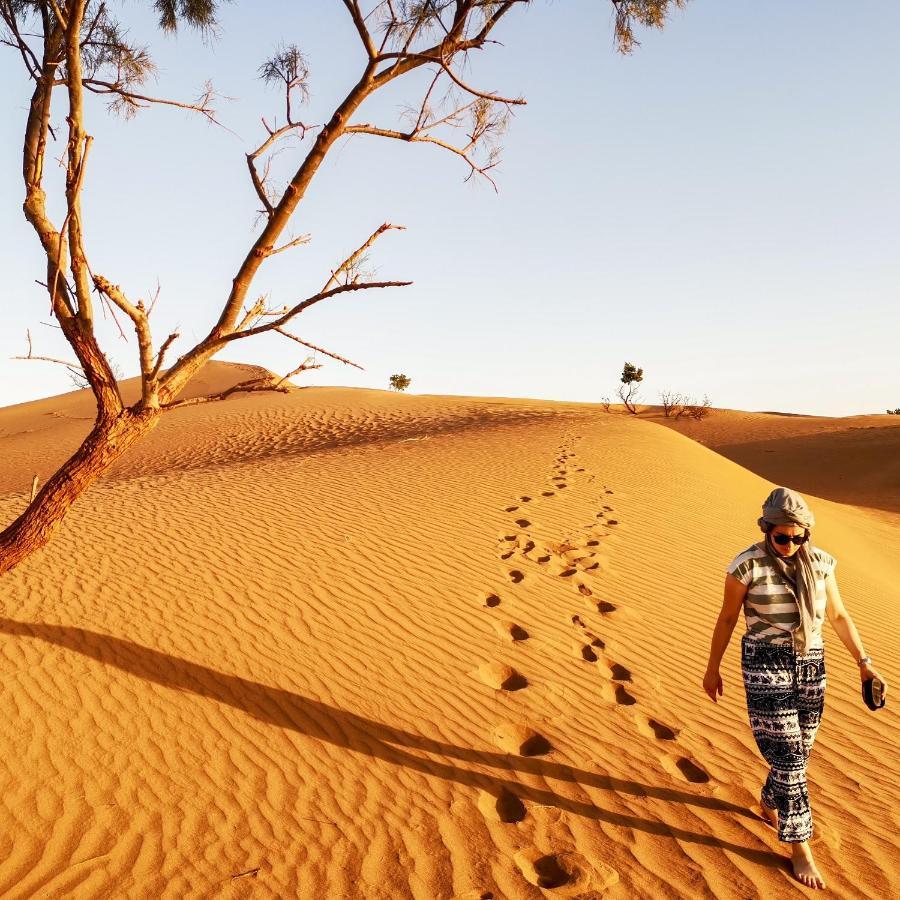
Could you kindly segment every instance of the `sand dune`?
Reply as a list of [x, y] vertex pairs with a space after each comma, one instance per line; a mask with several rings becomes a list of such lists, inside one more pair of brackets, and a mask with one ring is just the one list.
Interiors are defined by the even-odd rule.
[[[745, 720], [735, 639], [724, 663], [724, 702], [710, 703], [699, 686], [726, 563], [755, 538], [754, 521], [770, 483], [680, 434], [590, 406], [539, 401], [411, 396], [336, 388], [317, 388], [178, 410], [75, 507], [54, 542], [4, 579], [0, 640], [1, 895], [5, 897], [301, 897], [305, 898], [776, 897], [798, 895], [773, 834], [750, 810], [764, 771]], [[893, 707], [871, 715], [859, 701], [856, 667], [829, 632], [829, 701], [810, 772], [818, 858], [836, 897], [900, 896], [897, 715]], [[865, 510], [814, 498], [818, 542], [838, 558], [842, 591], [882, 672], [894, 683], [900, 535], [892, 523]], [[69, 395], [0, 411], [0, 509], [7, 520], [22, 506], [33, 473], [48, 471], [88, 427], [86, 397]], [[220, 363], [204, 374], [211, 386], [244, 376]]]
[[729, 410], [716, 410], [709, 418], [700, 422], [667, 419], [655, 411], [641, 414], [687, 435], [769, 480], [792, 485], [798, 490], [844, 503], [900, 513], [900, 416], [872, 415], [833, 418], [772, 413], [751, 413]]

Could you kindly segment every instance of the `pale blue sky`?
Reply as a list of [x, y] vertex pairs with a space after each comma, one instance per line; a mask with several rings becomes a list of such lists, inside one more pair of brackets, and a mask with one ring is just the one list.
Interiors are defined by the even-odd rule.
[[[412, 376], [411, 392], [595, 400], [614, 391], [625, 359], [645, 367], [644, 400], [653, 403], [663, 387], [710, 396], [716, 406], [842, 415], [900, 406], [900, 174], [900, 61], [900, 4], [860, 0], [694, 0], [628, 58], [613, 51], [611, 5], [597, 0], [538, 0], [508, 17], [492, 46], [473, 65], [472, 79], [485, 88], [527, 97], [505, 138], [498, 195], [487, 185], [464, 184], [465, 165], [436, 149], [359, 135], [345, 141], [321, 171], [296, 219], [295, 233], [312, 232], [313, 243], [267, 262], [255, 286], [280, 306], [316, 292], [333, 266], [384, 220], [409, 229], [383, 238], [375, 254], [379, 277], [415, 280], [414, 287], [339, 297], [300, 317], [293, 331], [366, 366], [365, 373], [331, 362], [300, 383], [385, 387], [394, 371]], [[280, 112], [280, 98], [254, 77], [259, 63], [281, 39], [303, 48], [313, 69], [308, 121], [320, 122], [357, 77], [363, 62], [357, 36], [339, 0], [259, 2], [225, 6], [220, 39], [208, 46], [189, 33], [163, 38], [137, 3], [123, 5], [134, 36], [150, 39], [160, 70], [156, 93], [193, 97], [207, 78], [232, 101], [220, 103], [220, 118], [237, 136], [178, 111], [156, 108], [127, 123], [92, 105], [86, 129], [94, 136], [84, 198], [91, 266], [138, 298], [162, 284], [153, 326], [159, 340], [177, 325], [186, 340], [205, 335], [254, 232], [256, 205], [242, 154], [260, 139], [259, 115]], [[66, 372], [49, 364], [8, 360], [24, 350], [28, 326], [41, 354], [68, 355], [58, 333], [38, 324], [48, 319], [37, 240], [21, 213], [20, 142], [28, 91], [19, 59], [9, 50], [0, 54], [2, 105], [0, 156], [0, 239], [4, 292], [0, 353], [0, 405], [70, 390]], [[287, 371], [300, 361], [293, 344], [277, 336], [253, 339], [220, 356]], [[360, 119], [389, 124], [404, 100], [415, 101], [419, 82], [408, 82], [363, 110]], [[135, 347], [103, 326], [104, 343], [127, 376], [137, 374]]]

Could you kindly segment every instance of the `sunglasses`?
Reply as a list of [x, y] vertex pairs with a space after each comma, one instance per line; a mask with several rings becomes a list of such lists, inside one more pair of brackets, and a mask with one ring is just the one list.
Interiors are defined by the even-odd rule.
[[781, 533], [772, 535], [771, 535], [772, 542], [780, 546], [786, 546], [791, 543], [796, 546], [800, 546], [808, 540], [808, 535], [797, 535], [793, 536]]

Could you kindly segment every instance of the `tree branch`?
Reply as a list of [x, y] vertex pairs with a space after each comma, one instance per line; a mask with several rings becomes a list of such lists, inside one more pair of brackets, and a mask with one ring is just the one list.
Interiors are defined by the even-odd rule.
[[132, 304], [117, 285], [114, 285], [101, 275], [95, 274], [93, 278], [94, 284], [99, 293], [106, 296], [110, 301], [127, 315], [133, 322], [138, 342], [142, 385], [142, 405], [149, 407], [157, 405], [155, 372], [157, 368], [154, 364], [151, 332], [148, 317], [142, 301], [138, 301], [137, 305]]
[[410, 142], [430, 143], [460, 156], [470, 167], [470, 172], [466, 180], [475, 174], [480, 175], [490, 182], [495, 191], [498, 192], [497, 184], [489, 174], [488, 170], [495, 167], [497, 162], [493, 161], [481, 167], [469, 156], [468, 151], [471, 147], [471, 142], [468, 148], [461, 148], [430, 135], [421, 133], [423, 131], [401, 132], [396, 130], [380, 128], [369, 124], [350, 125], [345, 129], [349, 133], [361, 133], [385, 137]]
[[348, 359], [305, 341], [293, 334], [280, 327], [276, 327], [274, 330], [283, 335], [306, 347], [331, 358], [364, 371], [363, 367]]
[[85, 78], [83, 82], [84, 87], [95, 94], [106, 95], [117, 95], [126, 106], [134, 110], [152, 105], [164, 105], [200, 113], [210, 122], [220, 127], [225, 128], [216, 117], [215, 111], [211, 105], [215, 95], [213, 88], [208, 84], [196, 102], [192, 103], [178, 101], [165, 98], [160, 98], [139, 94], [129, 90], [117, 83], [105, 81], [95, 78]]
[[157, 354], [156, 360], [151, 373], [151, 379], [155, 381], [158, 377], [159, 373], [161, 369], [165, 353], [171, 345], [180, 335], [177, 331], [168, 336], [161, 346]]
[[322, 366], [306, 360], [299, 366], [280, 378], [274, 375], [264, 378], [257, 378], [238, 383], [224, 391], [214, 394], [177, 400], [163, 405], [161, 409], [168, 410], [205, 403], [224, 400], [237, 393], [246, 392], [275, 392], [290, 393], [291, 387], [286, 381], [303, 371], [320, 368]]
[[26, 329], [26, 333], [28, 345], [28, 353], [24, 356], [14, 356], [10, 359], [21, 360], [25, 360], [44, 361], [62, 365], [69, 369], [72, 374], [83, 376], [84, 372], [83, 368], [79, 363], [50, 357], [34, 355], [33, 350], [32, 339], [30, 333], [30, 329]]
[[217, 339], [216, 346], [222, 346], [229, 342], [274, 330], [285, 324], [311, 306], [322, 301], [342, 293], [360, 290], [410, 286], [414, 282], [408, 281], [389, 281], [387, 282], [358, 282], [340, 285], [329, 290], [322, 291], [302, 301], [289, 309], [273, 322], [238, 332], [232, 332]]
[[377, 54], [370, 34], [367, 28], [359, 7], [358, 0], [344, 0], [344, 4], [348, 10], [352, 18], [363, 44], [370, 59], [374, 59]]

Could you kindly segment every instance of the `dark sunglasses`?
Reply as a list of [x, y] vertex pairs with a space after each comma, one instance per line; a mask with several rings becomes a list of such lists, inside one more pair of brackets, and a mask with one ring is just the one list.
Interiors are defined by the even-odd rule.
[[808, 534], [792, 536], [780, 533], [771, 535], [772, 542], [780, 546], [785, 546], [791, 543], [796, 546], [800, 546], [808, 540]]

